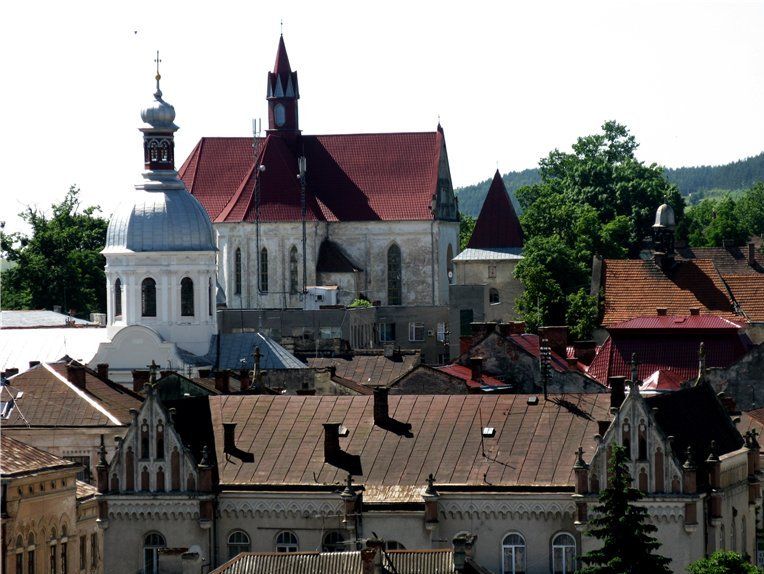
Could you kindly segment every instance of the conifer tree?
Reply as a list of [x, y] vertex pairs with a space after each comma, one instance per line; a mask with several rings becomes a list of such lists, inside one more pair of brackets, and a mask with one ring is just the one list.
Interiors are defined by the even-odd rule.
[[631, 478], [627, 465], [627, 457], [625, 447], [615, 444], [611, 451], [608, 487], [600, 494], [600, 504], [595, 510], [596, 515], [590, 519], [589, 535], [602, 541], [602, 547], [586, 554], [581, 559], [586, 566], [579, 570], [579, 574], [670, 574], [669, 559], [655, 553], [661, 545], [652, 535], [657, 529], [654, 525], [646, 523], [647, 509], [634, 504], [644, 496], [640, 491], [631, 488]]

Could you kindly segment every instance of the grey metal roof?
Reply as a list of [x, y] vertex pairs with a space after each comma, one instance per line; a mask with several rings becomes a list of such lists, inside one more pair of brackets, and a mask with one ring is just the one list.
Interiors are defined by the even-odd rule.
[[[242, 553], [227, 563], [215, 570], [210, 574], [363, 574], [363, 566], [360, 551], [340, 552], [256, 553]], [[436, 550], [416, 550], [386, 551], [383, 556], [383, 572], [401, 574], [455, 574], [451, 549], [438, 549]]]
[[85, 320], [76, 318], [57, 312], [46, 310], [5, 310], [0, 312], [0, 329], [7, 328], [24, 328], [47, 327], [66, 327], [68, 322], [78, 326], [97, 326], [98, 324]]
[[[243, 368], [252, 369], [254, 366], [253, 351], [256, 346], [260, 347], [261, 359], [260, 367], [265, 370], [304, 369], [308, 367], [274, 340], [257, 332], [247, 332], [243, 333], [229, 333], [218, 335], [220, 339], [220, 359], [218, 369], [238, 369]], [[207, 358], [213, 365], [217, 349], [217, 341], [213, 341], [210, 352]]]
[[30, 361], [54, 362], [66, 355], [85, 363], [89, 362], [97, 351], [100, 343], [108, 340], [106, 328], [63, 328], [0, 329], [0, 372], [10, 368], [17, 368], [21, 371], [25, 371], [28, 367]]
[[208, 215], [197, 199], [184, 189], [185, 188], [156, 191], [137, 189], [117, 208], [112, 216], [108, 227], [105, 251], [126, 249], [138, 252], [169, 251], [216, 251], [213, 229]]
[[454, 258], [453, 261], [500, 260], [519, 260], [523, 258], [522, 254], [523, 248], [519, 247], [510, 247], [508, 248], [493, 248], [489, 249], [469, 248], [465, 249]]

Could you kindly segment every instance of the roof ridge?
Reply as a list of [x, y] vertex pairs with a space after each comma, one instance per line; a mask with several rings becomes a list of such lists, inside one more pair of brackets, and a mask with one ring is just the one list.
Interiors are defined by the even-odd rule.
[[92, 397], [87, 395], [86, 393], [74, 385], [65, 377], [59, 373], [46, 362], [42, 362], [43, 367], [51, 373], [57, 378], [94, 408], [109, 419], [114, 424], [121, 427], [123, 423], [120, 421], [113, 415], [102, 405]]

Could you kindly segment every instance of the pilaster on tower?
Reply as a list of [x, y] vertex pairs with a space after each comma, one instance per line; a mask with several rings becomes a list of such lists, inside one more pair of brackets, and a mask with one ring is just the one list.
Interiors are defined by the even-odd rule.
[[298, 85], [297, 72], [292, 72], [282, 35], [280, 38], [273, 72], [268, 73], [267, 97], [269, 110], [268, 133], [299, 133], [298, 110], [299, 89]]

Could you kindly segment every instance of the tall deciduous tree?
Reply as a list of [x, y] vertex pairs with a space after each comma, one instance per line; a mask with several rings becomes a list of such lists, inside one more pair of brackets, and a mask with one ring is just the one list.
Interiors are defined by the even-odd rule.
[[746, 231], [749, 236], [757, 235], [761, 236], [764, 235], [764, 182], [759, 182], [754, 185], [743, 194], [737, 201], [736, 210], [739, 222]]
[[586, 566], [579, 570], [579, 574], [672, 574], [668, 567], [671, 560], [656, 553], [661, 544], [652, 536], [658, 529], [653, 525], [646, 523], [648, 512], [646, 508], [635, 504], [644, 496], [641, 492], [631, 487], [631, 478], [627, 465], [628, 460], [625, 447], [613, 444], [609, 464], [609, 480], [608, 487], [602, 491], [599, 498], [600, 504], [595, 510], [595, 515], [590, 519], [588, 535], [602, 541], [602, 547], [586, 554], [581, 559]]
[[728, 551], [716, 551], [709, 557], [696, 561], [689, 565], [687, 570], [689, 574], [762, 574], [764, 570], [755, 566], [747, 559], [736, 552]]
[[2, 304], [4, 308], [27, 309], [50, 309], [55, 305], [61, 305], [64, 311], [75, 310], [78, 314], [86, 316], [91, 312], [105, 312], [105, 277], [104, 272], [105, 258], [99, 253], [104, 248], [108, 222], [97, 215], [99, 207], [80, 208], [79, 189], [72, 185], [62, 202], [52, 205], [51, 215], [30, 207], [20, 215], [31, 229], [30, 233], [3, 234], [0, 238], [0, 249], [16, 266], [2, 273]]
[[[518, 312], [531, 327], [544, 323], [559, 324], [571, 319], [578, 325], [590, 324], [587, 318], [571, 317], [569, 299], [589, 317], [591, 310], [582, 297], [570, 298], [588, 287], [590, 265], [594, 255], [610, 258], [637, 256], [644, 237], [649, 234], [657, 207], [664, 202], [671, 204], [678, 219], [683, 218], [684, 202], [677, 189], [665, 180], [662, 169], [655, 165], [646, 165], [635, 158], [636, 140], [623, 125], [611, 121], [602, 125], [602, 133], [579, 138], [569, 153], [556, 150], [540, 161], [541, 182], [521, 188], [516, 193], [523, 208], [521, 221], [527, 240], [523, 255], [535, 263], [518, 264], [515, 275], [525, 284], [526, 292], [518, 301]], [[549, 256], [548, 251], [553, 245], [549, 241], [558, 244], [557, 250], [567, 249], [571, 262], [560, 266], [558, 258]], [[562, 276], [575, 266], [576, 272], [570, 277]], [[542, 310], [538, 306], [552, 302], [552, 307]], [[539, 249], [547, 251], [537, 258], [534, 252]], [[538, 261], [549, 261], [550, 265], [542, 264], [540, 269]], [[548, 241], [532, 242], [537, 238], [544, 238]]]

